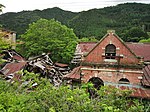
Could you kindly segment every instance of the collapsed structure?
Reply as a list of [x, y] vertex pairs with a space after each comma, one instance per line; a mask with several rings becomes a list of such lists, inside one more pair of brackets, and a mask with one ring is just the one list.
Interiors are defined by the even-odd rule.
[[98, 88], [103, 85], [111, 85], [116, 87], [116, 88], [132, 90], [134, 91], [132, 95], [133, 97], [146, 98], [150, 99], [150, 88], [149, 90], [150, 84], [150, 44], [136, 43], [126, 43], [121, 40], [115, 33], [115, 31], [108, 31], [106, 35], [98, 42], [82, 42], [77, 45], [75, 55], [72, 61], [73, 65], [74, 64], [78, 66], [70, 73], [64, 76], [65, 79], [71, 82], [72, 86], [74, 83], [87, 82], [91, 82], [94, 84], [95, 88]]
[[13, 50], [6, 50], [2, 52], [3, 58], [4, 61], [5, 59], [5, 63], [1, 64], [1, 68], [0, 72], [5, 79], [9, 81], [20, 80], [21, 78], [24, 74], [17, 73], [20, 71], [27, 70], [28, 72], [32, 72], [36, 74], [40, 74], [40, 77], [44, 77], [49, 79], [51, 83], [55, 86], [59, 86], [62, 82], [63, 75], [69, 73], [70, 69], [67, 64], [55, 63], [55, 65], [49, 57], [49, 54], [42, 54], [42, 55], [30, 58], [28, 59], [30, 60], [25, 60], [22, 56]]

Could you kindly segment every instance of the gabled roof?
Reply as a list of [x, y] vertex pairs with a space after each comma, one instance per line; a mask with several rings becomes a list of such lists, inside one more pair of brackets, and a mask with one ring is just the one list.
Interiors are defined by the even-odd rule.
[[[133, 52], [135, 52], [133, 53], [137, 55], [136, 56], [140, 57], [144, 57], [144, 61], [150, 61], [150, 44], [148, 43], [140, 43], [126, 42], [125, 45]], [[97, 44], [96, 42], [80, 42], [78, 45], [79, 49], [81, 49], [81, 53], [84, 54], [85, 52], [85, 54], [92, 50]]]
[[136, 54], [130, 50], [130, 49], [124, 42], [120, 37], [119, 39], [119, 37], [116, 33], [115, 35], [115, 31], [110, 31], [112, 30], [108, 31], [106, 35], [96, 44], [93, 48], [87, 55], [89, 55], [101, 42], [111, 34], [117, 38], [130, 52], [137, 58]]

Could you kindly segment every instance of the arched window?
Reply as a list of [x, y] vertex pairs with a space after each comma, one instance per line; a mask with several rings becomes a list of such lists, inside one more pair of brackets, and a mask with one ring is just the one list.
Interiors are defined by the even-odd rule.
[[90, 79], [89, 82], [92, 82], [94, 86], [94, 88], [99, 89], [100, 89], [101, 86], [104, 86], [104, 82], [99, 78], [98, 77], [94, 77]]
[[129, 84], [130, 83], [128, 79], [126, 78], [121, 78], [119, 81], [120, 84]]
[[108, 44], [105, 49], [105, 55], [106, 59], [115, 59], [116, 53], [116, 47], [112, 44]]

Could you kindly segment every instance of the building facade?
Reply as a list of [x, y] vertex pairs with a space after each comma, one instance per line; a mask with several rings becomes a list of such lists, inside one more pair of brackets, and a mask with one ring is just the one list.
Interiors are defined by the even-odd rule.
[[[77, 64], [79, 61], [79, 67], [75, 68], [72, 72], [66, 75], [65, 78], [69, 80], [69, 79], [73, 81], [78, 80], [84, 82], [91, 82], [94, 84], [95, 88], [98, 88], [103, 85], [110, 85], [114, 86], [118, 88], [124, 87], [128, 89], [135, 89], [139, 92], [147, 92], [145, 97], [150, 97], [150, 91], [147, 87], [150, 86], [150, 84], [148, 84], [145, 88], [143, 83], [142, 82], [144, 75], [143, 68], [145, 67], [144, 62], [146, 60], [148, 63], [148, 61], [150, 57], [150, 52], [148, 51], [147, 50], [143, 57], [143, 55], [139, 55], [144, 51], [139, 51], [142, 52], [138, 55], [139, 49], [134, 49], [141, 44], [137, 44], [130, 45], [130, 43], [124, 43], [115, 33], [115, 31], [108, 31], [106, 35], [97, 43], [80, 43], [78, 44], [75, 56], [72, 62]], [[148, 44], [145, 48], [149, 49], [150, 51], [150, 44]], [[82, 58], [76, 58], [80, 56]], [[139, 89], [144, 91], [138, 91]], [[146, 75], [149, 77], [150, 74]], [[139, 93], [134, 93], [137, 95]], [[144, 60], [145, 55], [146, 59]], [[141, 94], [138, 96], [141, 97]]]

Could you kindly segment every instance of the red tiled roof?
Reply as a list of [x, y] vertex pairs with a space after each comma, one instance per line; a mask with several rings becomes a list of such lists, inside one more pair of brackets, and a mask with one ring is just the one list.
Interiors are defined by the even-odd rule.
[[71, 79], [80, 79], [80, 73], [81, 73], [80, 69], [81, 67], [80, 66], [75, 68], [71, 71], [72, 72], [64, 76], [64, 78]]
[[91, 51], [89, 50], [93, 50], [91, 49], [98, 43], [96, 42], [80, 42], [78, 45], [78, 46], [81, 50], [81, 52], [86, 53]]
[[144, 76], [143, 74], [142, 84], [145, 86], [150, 86], [150, 65], [148, 65], [144, 67], [143, 70]]
[[133, 88], [125, 86], [123, 86], [118, 87], [122, 90], [132, 90], [133, 91], [131, 95], [131, 97], [143, 98], [144, 99], [150, 99], [150, 89], [143, 88], [139, 88], [131, 87]]
[[137, 56], [144, 57], [144, 61], [150, 61], [150, 44], [146, 43], [126, 43], [126, 44]]
[[18, 63], [9, 63], [5, 65], [5, 67], [0, 71], [6, 76], [7, 76], [11, 74], [13, 74], [18, 71], [22, 69], [23, 69], [23, 68], [26, 64], [26, 62], [20, 62]]

